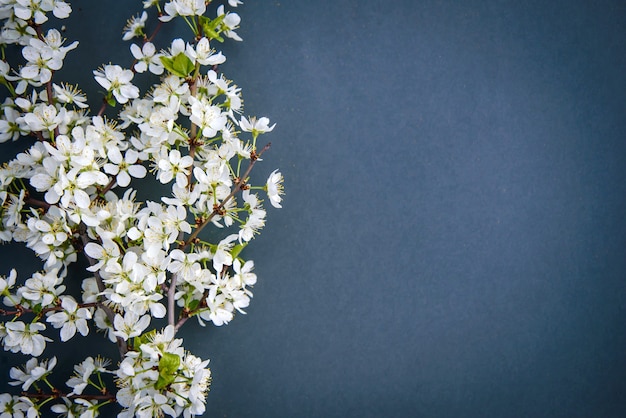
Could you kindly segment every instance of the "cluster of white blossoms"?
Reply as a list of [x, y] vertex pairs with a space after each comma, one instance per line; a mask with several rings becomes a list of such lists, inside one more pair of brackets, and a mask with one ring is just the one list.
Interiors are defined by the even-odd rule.
[[[0, 82], [9, 94], [0, 107], [0, 142], [24, 140], [24, 150], [0, 167], [0, 242], [21, 242], [42, 260], [42, 269], [23, 278], [15, 269], [0, 278], [0, 294], [5, 308], [0, 309], [0, 343], [6, 351], [32, 356], [23, 368], [11, 369], [12, 385], [22, 386], [22, 394], [0, 394], [0, 417], [36, 417], [48, 410], [63, 416], [96, 417], [105, 404], [118, 404], [118, 417], [194, 416], [204, 413], [210, 378], [208, 363], [185, 350], [175, 334], [189, 318], [221, 327], [249, 306], [256, 278], [253, 261], [241, 258], [242, 251], [266, 224], [265, 200], [280, 209], [283, 195], [283, 175], [275, 169], [263, 185], [251, 185], [250, 172], [270, 145], [257, 146], [260, 136], [275, 129], [267, 117], [244, 117], [241, 89], [217, 70], [227, 58], [212, 45], [227, 38], [238, 40], [239, 15], [219, 5], [213, 18], [207, 16], [209, 0], [143, 0], [144, 12], [128, 20], [122, 38], [131, 41], [128, 66], [107, 64], [93, 71], [95, 83], [106, 91], [101, 109], [91, 114], [85, 93], [77, 86], [55, 80], [55, 75], [79, 43], [65, 41], [57, 29], [43, 29], [51, 14], [59, 20], [70, 16], [70, 2], [58, 0], [0, 0], [0, 48], [21, 51], [21, 62], [0, 61]], [[58, 359], [39, 360], [52, 340], [66, 342], [95, 329], [102, 332], [119, 348], [120, 360], [113, 364], [94, 355], [77, 364], [65, 390], [52, 384], [49, 379]], [[159, 47], [153, 40], [161, 25], [176, 19], [184, 20], [193, 33], [189, 41], [177, 38]], [[137, 201], [133, 183], [150, 175], [171, 190], [152, 201]], [[90, 263], [77, 295], [67, 292], [68, 266], [83, 257]], [[153, 85], [143, 93], [134, 81], [141, 74], [152, 78]], [[167, 326], [160, 331], [154, 329], [153, 318], [166, 318]], [[145, 33], [152, 14], [153, 35]], [[228, 0], [229, 7], [237, 7], [242, 1]]]

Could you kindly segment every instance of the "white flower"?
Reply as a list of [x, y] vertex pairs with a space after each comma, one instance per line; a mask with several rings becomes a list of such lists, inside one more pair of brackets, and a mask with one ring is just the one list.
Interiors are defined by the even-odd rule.
[[52, 340], [39, 334], [39, 332], [45, 330], [45, 324], [38, 322], [27, 324], [21, 321], [14, 321], [5, 323], [6, 332], [7, 334], [3, 340], [4, 348], [14, 353], [18, 352], [35, 357], [37, 357], [43, 353], [47, 342]]
[[260, 204], [257, 196], [248, 190], [244, 190], [242, 196], [249, 208], [250, 215], [246, 221], [241, 227], [239, 233], [239, 242], [245, 241], [248, 242], [253, 238], [254, 234], [259, 232], [259, 231], [265, 224], [265, 219], [266, 213]]
[[87, 357], [84, 361], [74, 366], [74, 376], [72, 377], [66, 382], [67, 386], [73, 388], [71, 394], [81, 395], [82, 393], [89, 383], [89, 379], [94, 372], [99, 373], [110, 373], [106, 368], [110, 361], [97, 358]]
[[7, 295], [9, 291], [15, 284], [17, 276], [17, 273], [15, 269], [11, 269], [9, 276], [10, 277], [0, 276], [0, 294], [5, 295]]
[[[222, 29], [224, 34], [229, 38], [233, 39], [237, 41], [242, 41], [242, 39], [234, 30], [238, 28], [241, 20], [240, 16], [236, 13], [226, 13], [226, 15], [222, 21]], [[225, 15], [224, 9], [224, 5], [220, 5], [217, 10], [217, 16]]]
[[56, 404], [51, 406], [50, 410], [56, 414], [60, 414], [59, 416], [71, 418], [94, 418], [99, 416], [98, 407], [100, 406], [96, 400], [90, 401], [80, 398], [75, 398], [71, 399], [65, 398], [61, 398], [64, 404]]
[[[152, 93], [153, 102], [163, 104], [170, 107], [171, 111], [178, 112], [181, 102], [186, 101], [190, 93], [189, 86], [184, 79], [174, 75], [168, 75], [162, 80], [161, 84], [157, 85]], [[181, 43], [173, 42], [172, 49], [180, 47], [184, 49], [184, 43], [180, 39]]]
[[86, 102], [87, 98], [78, 88], [78, 87], [62, 83], [61, 86], [54, 84], [53, 85], [54, 90], [56, 95], [56, 99], [62, 103], [73, 104], [82, 109], [89, 107]]
[[27, 124], [31, 131], [52, 131], [64, 121], [66, 114], [64, 107], [59, 110], [58, 111], [54, 105], [46, 105], [42, 103], [35, 107], [32, 113], [26, 113], [23, 117], [23, 121]]
[[135, 164], [138, 160], [139, 153], [132, 149], [128, 149], [123, 157], [118, 147], [114, 147], [109, 150], [108, 155], [109, 159], [112, 163], [106, 163], [103, 168], [105, 172], [116, 176], [117, 184], [122, 187], [126, 187], [130, 184], [131, 176], [137, 178], [145, 178], [147, 171], [145, 167], [139, 164]]
[[150, 42], [145, 42], [141, 48], [135, 44], [131, 44], [130, 49], [132, 54], [137, 61], [134, 66], [135, 72], [142, 73], [149, 69], [152, 74], [159, 75], [164, 72], [164, 68], [160, 60], [161, 54], [157, 54], [155, 46]]
[[249, 120], [242, 116], [241, 118], [240, 125], [242, 131], [251, 132], [254, 137], [264, 133], [269, 132], [273, 130], [276, 124], [269, 126], [269, 119], [266, 117], [262, 117], [258, 119], [252, 116]]
[[242, 267], [240, 260], [236, 259], [233, 264], [233, 269], [236, 273], [233, 277], [234, 282], [236, 287], [241, 288], [248, 286], [252, 286], [256, 283], [257, 279], [256, 274], [251, 272], [254, 267], [254, 262], [251, 260], [246, 261]]
[[203, 15], [206, 11], [206, 5], [205, 0], [172, 0], [164, 5], [164, 10], [167, 14], [158, 18], [163, 22], [167, 22], [177, 15], [186, 16]]
[[202, 65], [206, 65], [210, 66], [217, 65], [224, 63], [226, 59], [221, 52], [214, 54], [215, 51], [210, 47], [208, 38], [204, 37], [197, 42], [195, 49], [189, 44], [187, 44], [186, 53], [188, 57]]
[[191, 167], [193, 163], [193, 158], [189, 156], [181, 156], [181, 152], [175, 149], [170, 151], [161, 156], [161, 157], [158, 161], [158, 166], [159, 170], [158, 179], [161, 183], [169, 183], [174, 178], [176, 179], [176, 183], [181, 187], [185, 187], [187, 184], [187, 177], [189, 173], [189, 167]]
[[131, 70], [124, 69], [117, 65], [109, 65], [104, 66], [102, 70], [98, 70], [93, 72], [96, 81], [109, 92], [112, 92], [118, 102], [122, 104], [127, 103], [129, 99], [133, 99], [139, 97], [139, 89], [130, 82], [133, 78], [133, 74]]
[[46, 13], [52, 11], [54, 16], [59, 19], [64, 19], [68, 17], [72, 11], [70, 5], [64, 1], [60, 0], [48, 1], [17, 0], [10, 3], [15, 3], [14, 13], [19, 18], [26, 21], [32, 18], [36, 24], [42, 24], [48, 20]]
[[144, 330], [149, 326], [151, 318], [150, 315], [144, 315], [140, 317], [132, 312], [128, 312], [123, 316], [116, 314], [114, 320], [114, 335], [123, 339], [124, 340], [141, 335]]
[[25, 391], [29, 389], [32, 384], [50, 374], [57, 362], [56, 357], [53, 357], [49, 360], [42, 360], [40, 364], [36, 358], [32, 358], [25, 364], [23, 369], [15, 367], [11, 368], [10, 372], [10, 376], [14, 381], [8, 383], [13, 386], [22, 385], [22, 389]]
[[199, 100], [192, 96], [189, 97], [189, 102], [191, 106], [191, 113], [190, 120], [200, 128], [203, 136], [210, 138], [214, 137], [218, 131], [222, 130], [226, 127], [227, 118], [225, 114], [223, 114], [219, 106], [213, 105], [205, 100]]
[[87, 243], [84, 247], [85, 252], [90, 258], [99, 261], [86, 269], [89, 271], [94, 272], [99, 270], [111, 260], [116, 261], [120, 255], [120, 251], [118, 246], [112, 239], [103, 239], [102, 245], [92, 242]]
[[77, 303], [71, 296], [61, 296], [62, 301], [61, 306], [63, 310], [62, 312], [58, 312], [48, 316], [47, 321], [52, 324], [54, 328], [61, 328], [60, 335], [61, 341], [63, 342], [67, 341], [73, 337], [77, 331], [84, 336], [88, 335], [89, 331], [87, 323], [87, 319], [91, 319], [91, 312], [86, 308], [79, 308]]
[[0, 418], [10, 418], [14, 417], [19, 418], [23, 418], [28, 407], [25, 403], [21, 402], [19, 396], [12, 396], [7, 393], [2, 393], [0, 396]]
[[[80, 209], [88, 209], [91, 203], [91, 199], [89, 195], [84, 189], [94, 184], [106, 185], [109, 181], [105, 173], [88, 171], [79, 172], [79, 168], [74, 168], [65, 174], [63, 167], [59, 168], [59, 181], [53, 186], [56, 196], [60, 196], [61, 205], [65, 208], [69, 208], [72, 204], [76, 204]], [[53, 204], [59, 200], [48, 200], [48, 196], [46, 193], [46, 202]]]
[[62, 285], [63, 279], [57, 275], [58, 271], [54, 269], [43, 274], [39, 272], [34, 273], [31, 278], [25, 281], [24, 286], [18, 289], [18, 295], [31, 302], [32, 306], [39, 304], [44, 308], [52, 304], [57, 297], [65, 290], [65, 286]]
[[282, 207], [280, 203], [282, 199], [281, 195], [284, 195], [283, 182], [284, 179], [282, 175], [278, 170], [274, 170], [270, 175], [267, 180], [266, 186], [266, 190], [271, 203], [274, 207], [278, 208]]
[[232, 234], [220, 241], [216, 247], [215, 252], [213, 256], [213, 266], [215, 270], [218, 275], [220, 274], [224, 266], [229, 266], [233, 263], [233, 258], [230, 251], [234, 245], [234, 241], [236, 241], [239, 236], [235, 234]]
[[126, 25], [123, 30], [123, 40], [126, 41], [131, 39], [135, 37], [143, 37], [144, 33], [145, 24], [148, 16], [145, 11], [139, 16], [134, 16], [128, 20]]
[[20, 136], [29, 133], [18, 121], [20, 114], [11, 104], [10, 99], [7, 99], [2, 107], [2, 117], [0, 120], [0, 142], [5, 142], [9, 140], [16, 141]]
[[77, 47], [78, 42], [75, 42], [66, 47], [61, 46], [63, 40], [59, 32], [55, 29], [50, 29], [43, 40], [36, 38], [31, 39], [28, 46], [23, 48], [22, 54], [28, 62], [20, 71], [20, 75], [23, 79], [30, 80], [36, 83], [46, 83], [51, 80], [52, 72], [61, 69], [63, 64], [63, 60], [67, 52]]

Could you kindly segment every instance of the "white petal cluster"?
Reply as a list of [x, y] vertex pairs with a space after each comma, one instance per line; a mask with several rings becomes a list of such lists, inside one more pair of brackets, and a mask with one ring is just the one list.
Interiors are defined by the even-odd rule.
[[151, 334], [133, 351], [129, 351], [121, 363], [117, 372], [119, 390], [117, 396], [118, 401], [124, 409], [117, 417], [147, 417], [168, 415], [176, 418], [184, 411], [185, 416], [200, 415], [205, 412], [205, 400], [209, 387], [211, 375], [208, 365], [209, 360], [203, 360], [182, 349], [182, 339], [174, 339], [175, 330], [173, 326], [168, 326], [162, 331]]
[[150, 42], [145, 42], [141, 48], [135, 44], [131, 44], [130, 49], [132, 54], [136, 60], [136, 62], [133, 68], [138, 73], [142, 73], [148, 70], [155, 75], [159, 75], [163, 74], [164, 70], [163, 66], [160, 60], [161, 54], [156, 52], [155, 46]]
[[101, 69], [93, 72], [96, 81], [104, 88], [114, 96], [117, 101], [122, 104], [126, 103], [131, 99], [139, 97], [139, 89], [131, 83], [134, 76], [133, 72], [118, 65], [104, 65]]
[[53, 341], [51, 339], [40, 334], [44, 330], [46, 329], [45, 325], [39, 322], [31, 323], [27, 323], [20, 321], [12, 321], [4, 324], [4, 330], [0, 335], [3, 334], [2, 339], [3, 346], [5, 350], [15, 353], [19, 352], [26, 355], [37, 357], [43, 353], [47, 342]]
[[188, 16], [203, 15], [206, 11], [206, 4], [205, 0], [171, 0], [164, 5], [164, 10], [166, 14], [160, 17], [160, 21], [166, 22], [170, 21], [176, 16]]
[[144, 34], [144, 30], [145, 26], [148, 16], [148, 14], [144, 11], [138, 16], [133, 16], [128, 20], [126, 25], [123, 30], [123, 40], [126, 41], [136, 37], [142, 37]]
[[10, 373], [10, 377], [14, 380], [8, 383], [13, 386], [21, 386], [24, 391], [28, 390], [31, 385], [50, 374], [56, 365], [57, 361], [56, 357], [52, 357], [51, 359], [39, 362], [36, 358], [32, 358], [25, 364], [23, 369], [15, 367], [11, 368]]
[[54, 313], [48, 315], [46, 321], [53, 325], [54, 328], [60, 329], [60, 339], [64, 342], [72, 338], [76, 334], [77, 330], [81, 335], [86, 336], [89, 332], [87, 320], [92, 318], [91, 310], [87, 308], [79, 308], [77, 303], [72, 296], [60, 296], [62, 311]]

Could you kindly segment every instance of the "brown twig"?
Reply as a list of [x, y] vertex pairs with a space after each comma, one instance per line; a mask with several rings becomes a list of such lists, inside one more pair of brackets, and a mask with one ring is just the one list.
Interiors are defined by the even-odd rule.
[[203, 223], [199, 225], [195, 231], [191, 234], [187, 240], [179, 245], [179, 249], [183, 249], [190, 245], [197, 237], [202, 230], [212, 219], [216, 215], [221, 212], [221, 211], [228, 202], [238, 191], [242, 190], [251, 171], [255, 164], [265, 151], [269, 149], [272, 143], [267, 143], [259, 153], [253, 153], [251, 156], [251, 161], [244, 175], [236, 182], [236, 186], [232, 189], [231, 193], [218, 205], [213, 210], [209, 216], [205, 219]]

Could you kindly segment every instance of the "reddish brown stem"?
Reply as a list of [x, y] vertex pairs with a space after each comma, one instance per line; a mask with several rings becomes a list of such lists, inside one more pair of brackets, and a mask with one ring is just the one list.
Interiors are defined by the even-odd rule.
[[195, 231], [191, 234], [187, 240], [179, 245], [179, 249], [183, 249], [190, 245], [197, 237], [204, 227], [211, 221], [214, 216], [218, 214], [235, 194], [243, 188], [250, 173], [255, 164], [264, 152], [270, 149], [271, 143], [267, 143], [259, 153], [254, 155], [246, 171], [236, 184], [236, 185], [231, 192], [218, 206], [214, 208], [212, 212], [203, 223], [199, 225]]

